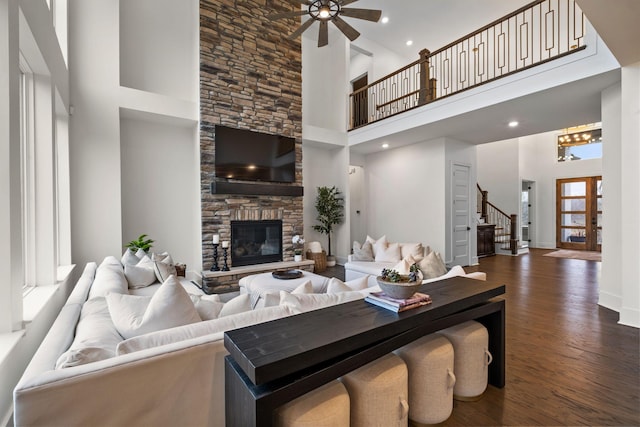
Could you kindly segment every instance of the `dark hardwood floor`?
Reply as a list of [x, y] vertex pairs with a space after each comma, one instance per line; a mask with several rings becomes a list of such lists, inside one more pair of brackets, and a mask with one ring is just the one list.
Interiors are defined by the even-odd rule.
[[506, 284], [506, 335], [506, 386], [502, 390], [490, 386], [481, 400], [474, 402], [455, 402], [452, 416], [441, 426], [468, 426], [491, 425], [528, 426], [577, 425], [600, 426], [640, 426], [640, 329], [617, 324], [619, 314], [598, 305], [598, 284], [601, 262], [545, 257], [548, 250], [532, 249], [529, 254], [513, 257], [499, 255], [480, 259], [480, 266], [466, 267], [466, 271], [485, 271], [489, 280]]

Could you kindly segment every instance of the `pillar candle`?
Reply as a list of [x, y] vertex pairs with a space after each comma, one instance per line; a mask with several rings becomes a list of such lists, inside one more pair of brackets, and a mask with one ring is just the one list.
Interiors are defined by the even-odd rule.
[[229, 246], [229, 241], [223, 241], [222, 244], [222, 248], [228, 248]]
[[213, 237], [213, 244], [219, 244], [220, 240], [220, 238], [219, 234], [214, 234]]

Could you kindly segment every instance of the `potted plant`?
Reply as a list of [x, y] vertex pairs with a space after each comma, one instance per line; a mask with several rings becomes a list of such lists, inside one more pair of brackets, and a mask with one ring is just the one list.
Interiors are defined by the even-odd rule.
[[343, 199], [339, 190], [335, 186], [329, 187], [323, 186], [317, 188], [317, 195], [315, 205], [318, 214], [316, 219], [321, 224], [312, 226], [314, 230], [323, 234], [327, 234], [328, 238], [328, 247], [327, 266], [335, 266], [335, 258], [331, 252], [331, 234], [335, 225], [342, 223], [344, 216], [344, 210]]
[[153, 245], [154, 240], [147, 238], [148, 236], [146, 234], [142, 234], [135, 240], [130, 241], [125, 247], [131, 249], [134, 253], [139, 249], [144, 250], [147, 254]]
[[302, 248], [305, 242], [302, 236], [298, 235], [294, 235], [292, 238], [292, 241], [294, 249], [294, 261], [298, 262], [302, 261]]

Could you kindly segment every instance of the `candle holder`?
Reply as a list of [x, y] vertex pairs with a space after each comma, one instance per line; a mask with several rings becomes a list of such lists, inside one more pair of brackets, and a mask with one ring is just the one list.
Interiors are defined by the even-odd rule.
[[[218, 266], [218, 248], [219, 244], [217, 243], [213, 243], [214, 252], [213, 255], [214, 260], [212, 265], [210, 271], [220, 271], [219, 267]], [[225, 260], [226, 258], [226, 250], [225, 252]]]
[[228, 248], [223, 246], [222, 251], [223, 249], [223, 266], [221, 270], [224, 271], [228, 271], [230, 270], [227, 263], [228, 257]]

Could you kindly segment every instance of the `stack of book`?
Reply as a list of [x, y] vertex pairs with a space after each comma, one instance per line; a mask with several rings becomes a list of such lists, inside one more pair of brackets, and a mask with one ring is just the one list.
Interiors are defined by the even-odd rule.
[[431, 303], [432, 301], [429, 295], [418, 292], [409, 298], [405, 299], [398, 299], [390, 297], [383, 292], [371, 292], [364, 300], [370, 303], [395, 312], [400, 312], [426, 305]]

